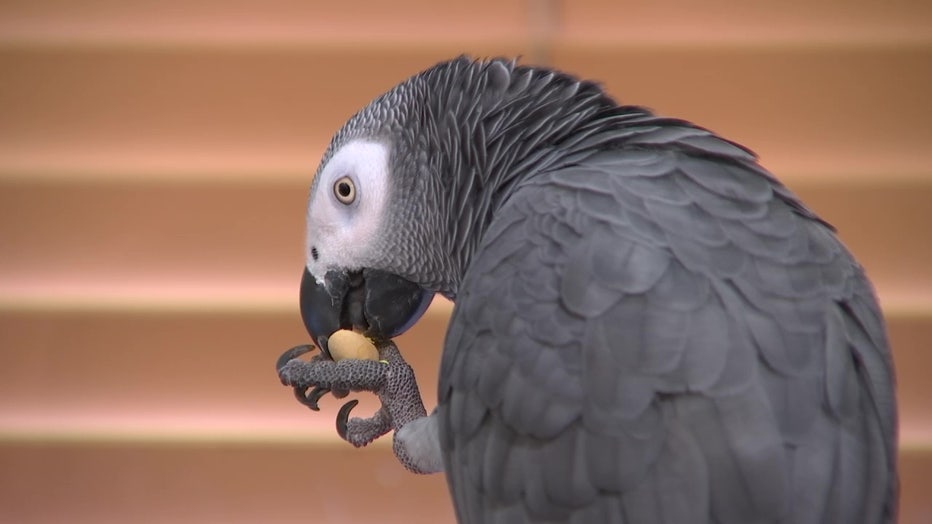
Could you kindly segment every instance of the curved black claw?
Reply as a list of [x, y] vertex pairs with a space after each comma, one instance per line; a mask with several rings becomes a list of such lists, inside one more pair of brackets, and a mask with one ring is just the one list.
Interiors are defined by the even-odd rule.
[[293, 347], [284, 352], [276, 361], [276, 371], [280, 371], [288, 362], [302, 355], [313, 351], [314, 346], [307, 344], [306, 344]]
[[319, 411], [318, 401], [331, 390], [319, 387], [315, 385], [308, 394], [305, 389], [294, 387], [295, 396], [299, 402], [314, 411]]
[[353, 399], [343, 405], [338, 412], [336, 419], [336, 429], [339, 436], [344, 440], [348, 440], [347, 435], [347, 425], [349, 414], [354, 407], [358, 404], [358, 400]]

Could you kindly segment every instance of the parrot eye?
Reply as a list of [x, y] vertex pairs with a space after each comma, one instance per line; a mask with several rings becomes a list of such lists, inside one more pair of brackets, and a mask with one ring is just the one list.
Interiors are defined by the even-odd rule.
[[339, 202], [345, 205], [349, 205], [353, 203], [356, 197], [356, 189], [354, 181], [348, 176], [344, 176], [335, 181], [333, 187], [333, 191], [335, 196]]

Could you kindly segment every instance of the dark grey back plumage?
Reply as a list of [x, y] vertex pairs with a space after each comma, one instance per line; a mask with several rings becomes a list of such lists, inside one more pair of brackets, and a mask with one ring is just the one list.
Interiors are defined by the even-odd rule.
[[751, 164], [681, 152], [673, 144], [670, 151], [613, 151], [592, 156], [586, 163], [545, 174], [523, 184], [492, 224], [462, 286], [443, 357], [440, 403], [450, 483], [462, 522], [617, 522], [621, 523], [886, 522], [895, 512], [895, 412], [892, 396], [892, 371], [879, 312], [864, 274], [826, 226], [796, 212]]
[[[418, 208], [424, 223], [436, 226], [437, 246], [411, 247], [423, 258], [398, 263], [396, 268], [457, 299], [441, 364], [438, 414], [447, 473], [459, 520], [469, 523], [567, 522], [576, 523], [877, 523], [895, 520], [897, 493], [894, 376], [882, 318], [866, 275], [830, 229], [758, 163], [751, 152], [687, 122], [656, 116], [641, 108], [617, 105], [596, 86], [559, 73], [499, 61], [471, 62], [461, 58], [427, 71], [386, 95], [401, 117], [390, 119], [401, 145], [394, 171], [417, 169], [421, 176], [404, 190], [411, 203], [433, 197], [432, 206]], [[383, 107], [357, 117], [360, 122], [379, 122]]]

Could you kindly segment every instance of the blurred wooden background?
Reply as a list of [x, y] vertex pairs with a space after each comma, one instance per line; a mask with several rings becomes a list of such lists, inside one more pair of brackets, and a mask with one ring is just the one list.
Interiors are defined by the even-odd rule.
[[[283, 349], [306, 340], [296, 307], [307, 185], [330, 135], [349, 115], [383, 90], [439, 60], [464, 52], [477, 56], [520, 55], [602, 81], [616, 98], [694, 121], [756, 149], [765, 164], [837, 228], [871, 273], [886, 311], [900, 380], [903, 523], [932, 522], [932, 352], [932, 149], [932, 3], [855, 1], [525, 1], [344, 0], [335, 2], [271, 0], [8, 0], [0, 4], [0, 522], [124, 523], [345, 522], [420, 523], [453, 522], [443, 478], [409, 476], [394, 462], [387, 441], [360, 452], [337, 440], [333, 426], [336, 400], [318, 415], [298, 405], [274, 375], [273, 362]], [[449, 304], [439, 303], [400, 344], [417, 369], [428, 404], [434, 404], [437, 361]]]

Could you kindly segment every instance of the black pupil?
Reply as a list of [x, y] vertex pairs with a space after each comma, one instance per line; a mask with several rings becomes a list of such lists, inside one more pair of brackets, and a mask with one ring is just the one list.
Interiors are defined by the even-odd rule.
[[350, 184], [346, 182], [340, 182], [337, 188], [339, 195], [344, 198], [349, 197], [352, 191]]

